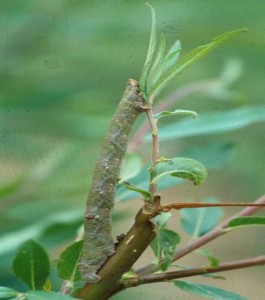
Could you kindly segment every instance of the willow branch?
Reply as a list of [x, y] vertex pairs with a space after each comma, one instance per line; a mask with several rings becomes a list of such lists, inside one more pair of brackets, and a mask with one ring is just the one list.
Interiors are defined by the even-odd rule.
[[[173, 261], [175, 261], [183, 257], [193, 251], [199, 248], [220, 236], [226, 233], [228, 233], [223, 230], [227, 228], [230, 221], [236, 218], [245, 216], [249, 216], [257, 212], [264, 207], [256, 206], [255, 206], [253, 207], [248, 207], [244, 209], [237, 213], [227, 220], [222, 223], [212, 230], [197, 239], [192, 241], [187, 245], [177, 250], [174, 256]], [[145, 266], [137, 271], [137, 274], [145, 274], [152, 273], [160, 269], [160, 264], [164, 263], [164, 259], [162, 259], [158, 265], [148, 264], [150, 265]], [[255, 204], [265, 204], [265, 195], [264, 195], [258, 199], [253, 203]]]
[[[157, 274], [139, 275], [137, 279], [132, 281], [132, 285], [134, 286], [151, 283], [160, 282], [177, 279], [182, 278], [190, 277], [199, 275], [203, 275], [211, 273], [215, 273], [225, 271], [233, 270], [250, 267], [260, 265], [265, 265], [265, 255], [258, 257], [235, 261], [222, 263], [217, 268], [210, 267], [194, 268], [194, 269], [169, 272]], [[129, 278], [125, 285], [128, 286], [130, 284]]]
[[151, 242], [155, 236], [154, 223], [152, 223], [151, 219], [156, 216], [159, 212], [150, 208], [145, 206], [137, 214], [134, 225], [132, 227], [120, 243], [115, 250], [115, 254], [108, 259], [106, 263], [102, 266], [97, 275], [102, 279], [96, 284], [86, 284], [78, 293], [77, 297], [87, 300], [92, 300], [96, 299], [105, 300], [109, 299], [112, 295], [123, 289], [123, 287], [119, 282], [123, 274], [129, 271]]
[[[122, 159], [125, 153], [129, 135], [134, 121], [141, 111], [146, 111], [149, 118], [153, 134], [155, 134], [155, 124], [151, 108], [143, 106], [141, 95], [139, 91], [137, 82], [130, 80], [128, 86], [115, 114], [105, 141], [101, 155], [95, 170], [90, 191], [85, 220], [85, 240], [83, 257], [81, 261], [81, 270], [85, 276], [84, 278], [87, 282], [83, 288], [78, 292], [77, 297], [87, 300], [91, 300], [98, 299], [103, 300], [107, 299], [118, 291], [120, 287], [119, 281], [124, 273], [128, 272], [150, 243], [155, 236], [154, 224], [151, 219], [161, 212], [157, 209], [160, 202], [160, 197], [153, 195], [153, 202], [144, 205], [137, 215], [134, 224], [121, 242], [114, 248], [111, 236], [111, 219], [110, 210], [112, 206]], [[158, 144], [155, 140], [153, 151], [153, 160], [155, 163], [158, 150]]]

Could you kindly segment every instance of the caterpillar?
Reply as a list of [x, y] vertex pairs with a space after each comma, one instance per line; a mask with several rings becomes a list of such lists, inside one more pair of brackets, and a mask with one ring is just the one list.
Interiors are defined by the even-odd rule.
[[102, 279], [96, 273], [108, 258], [115, 253], [114, 244], [111, 233], [111, 228], [112, 218], [111, 213], [114, 202], [115, 195], [122, 162], [125, 156], [130, 135], [133, 125], [140, 113], [144, 111], [144, 101], [140, 92], [139, 83], [133, 79], [129, 79], [123, 96], [117, 108], [104, 141], [100, 155], [95, 167], [88, 196], [84, 221], [84, 243], [82, 256], [79, 265], [80, 272], [86, 282], [95, 283]]

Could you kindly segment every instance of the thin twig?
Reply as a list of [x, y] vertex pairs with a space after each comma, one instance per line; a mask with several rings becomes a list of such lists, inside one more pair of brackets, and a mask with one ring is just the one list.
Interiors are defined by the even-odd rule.
[[261, 207], [265, 208], [265, 204], [259, 203], [224, 203], [220, 202], [212, 203], [208, 203], [200, 202], [202, 203], [196, 202], [181, 202], [177, 203], [171, 203], [166, 205], [162, 205], [158, 207], [159, 210], [163, 212], [167, 212], [173, 209], [178, 210], [183, 209], [196, 208], [215, 207]]
[[220, 272], [225, 271], [238, 269], [250, 267], [258, 265], [265, 265], [265, 255], [262, 256], [235, 261], [222, 263], [217, 268], [209, 267], [195, 268], [193, 269], [177, 271], [155, 274], [142, 275], [138, 276], [138, 281], [134, 282], [134, 286], [136, 285], [152, 283], [157, 282], [161, 282], [176, 279], [189, 277], [194, 276]]
[[[164, 100], [153, 108], [154, 113], [167, 109], [177, 102], [192, 94], [205, 92], [217, 88], [220, 84], [220, 80], [216, 79], [209, 79], [211, 80], [206, 80], [194, 82], [186, 85], [176, 90], [172, 93]], [[128, 150], [132, 152], [143, 144], [143, 136], [149, 132], [149, 125], [147, 120], [142, 125], [137, 131], [131, 141], [129, 145]]]
[[[150, 109], [146, 112], [151, 129], [152, 137], [152, 166], [153, 168], [156, 164], [159, 157], [159, 141], [158, 130], [156, 122], [153, 114], [153, 110], [151, 109]], [[156, 192], [157, 185], [156, 184], [150, 183], [149, 190], [152, 196], [152, 198], [155, 196]], [[151, 178], [150, 177], [150, 182], [151, 182]]]
[[[175, 261], [186, 255], [191, 252], [199, 248], [218, 237], [225, 233], [223, 229], [227, 228], [230, 221], [236, 218], [244, 216], [249, 216], [255, 213], [261, 209], [263, 208], [259, 206], [255, 206], [257, 207], [248, 207], [244, 209], [237, 213], [227, 220], [222, 223], [212, 230], [197, 239], [192, 241], [187, 245], [177, 250], [174, 256], [173, 261]], [[152, 273], [160, 269], [160, 264], [164, 263], [164, 259], [163, 258], [157, 266], [155, 266], [152, 264], [147, 265], [139, 269], [136, 273], [139, 274], [145, 274]], [[264, 195], [258, 199], [253, 203], [255, 204], [265, 204], [265, 195]]]

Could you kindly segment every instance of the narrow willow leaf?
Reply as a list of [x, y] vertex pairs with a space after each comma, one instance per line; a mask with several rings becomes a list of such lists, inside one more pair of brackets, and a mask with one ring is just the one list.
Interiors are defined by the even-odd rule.
[[180, 242], [180, 236], [175, 232], [171, 230], [165, 228], [161, 228], [158, 232], [156, 237], [153, 243], [152, 242], [153, 247], [152, 248], [156, 256], [159, 257], [161, 252], [163, 252], [165, 256], [165, 261], [160, 267], [163, 271], [167, 270], [171, 263], [176, 249], [176, 247]]
[[72, 300], [77, 298], [72, 297], [69, 295], [63, 295], [59, 293], [53, 292], [35, 291], [31, 291], [25, 294], [26, 298], [26, 300]]
[[84, 225], [85, 230], [84, 235], [84, 244], [81, 261], [80, 260], [79, 269], [85, 281], [94, 283], [99, 281], [100, 277], [96, 273], [106, 260], [110, 256], [115, 252], [114, 248], [114, 244], [111, 232], [112, 224], [112, 209], [114, 202], [117, 185], [122, 163], [126, 153], [128, 143], [133, 126], [138, 117], [143, 110], [142, 107], [144, 103], [139, 90], [139, 83], [133, 79], [129, 79], [127, 87], [114, 115], [103, 144], [101, 152], [94, 171], [87, 201]]
[[83, 245], [83, 241], [78, 241], [73, 244], [65, 249], [61, 254], [58, 260], [57, 267], [58, 273], [61, 278], [68, 281], [73, 285], [74, 283], [75, 282], [81, 279], [81, 277], [78, 269], [78, 265], [80, 261], [82, 252]]
[[153, 85], [154, 85], [169, 67], [177, 61], [181, 49], [179, 48], [180, 49], [176, 49], [168, 54], [161, 62], [157, 67], [151, 76], [151, 73], [150, 76], [151, 86], [150, 86], [148, 91], [147, 94], [149, 93], [149, 90], [151, 90]]
[[[252, 124], [265, 121], [265, 105], [258, 105], [254, 106], [246, 106], [227, 111], [219, 112], [213, 112], [202, 114], [195, 120], [185, 119], [175, 123], [160, 127], [159, 132], [159, 137], [160, 141], [171, 140], [176, 138], [180, 138], [212, 134], [223, 133], [243, 128]], [[147, 141], [151, 141], [150, 137], [146, 135], [145, 140]]]
[[165, 38], [163, 34], [161, 34], [160, 38], [157, 52], [156, 57], [152, 66], [150, 72], [148, 76], [148, 81], [146, 91], [147, 95], [149, 93], [150, 87], [153, 84], [156, 77], [157, 71], [161, 65], [163, 61], [164, 58], [165, 48], [166, 47]]
[[140, 78], [140, 88], [146, 99], [146, 85], [148, 74], [152, 61], [155, 50], [156, 44], [156, 16], [154, 8], [148, 3], [145, 4], [151, 9], [152, 20], [150, 40], [148, 50], [146, 60], [143, 69], [142, 74]]
[[43, 247], [33, 240], [28, 240], [19, 247], [13, 262], [13, 270], [17, 278], [18, 278], [28, 285], [32, 290], [38, 290], [42, 289], [49, 275], [50, 271], [50, 264], [48, 256], [46, 252]]
[[171, 80], [177, 75], [179, 74], [189, 66], [191, 65], [222, 44], [226, 41], [230, 39], [234, 36], [242, 32], [246, 31], [246, 29], [241, 29], [229, 32], [228, 32], [218, 37], [213, 39], [213, 41], [208, 44], [199, 47], [193, 50], [185, 55], [168, 69], [159, 80], [152, 88], [150, 92], [150, 97], [155, 97], [168, 83]]
[[230, 221], [228, 225], [228, 229], [234, 229], [247, 227], [260, 226], [265, 226], [265, 217], [241, 217], [234, 219]]
[[8, 299], [15, 298], [19, 293], [19, 292], [11, 288], [7, 287], [0, 286], [0, 299]]
[[193, 181], [195, 185], [201, 184], [207, 177], [207, 172], [205, 168], [202, 164], [195, 160], [187, 158], [174, 158], [159, 162], [154, 166], [156, 167], [151, 168], [150, 173], [152, 181], [150, 182], [155, 185], [160, 179], [162, 176], [169, 175], [174, 177], [178, 177], [183, 179], [187, 179]]
[[[165, 61], [167, 61], [167, 64], [165, 64], [164, 68], [164, 72], [166, 70], [174, 64], [175, 64], [179, 57], [179, 56], [181, 49], [181, 44], [179, 40], [176, 40], [170, 48], [165, 58]], [[178, 54], [171, 57], [172, 53]], [[172, 59], [168, 59], [170, 56], [171, 58]]]
[[[216, 144], [200, 147], [192, 148], [187, 151], [180, 153], [185, 157], [189, 157], [196, 160], [200, 161], [208, 170], [212, 169], [216, 169], [223, 168], [231, 160], [233, 152], [233, 145], [229, 143], [220, 143]], [[149, 179], [148, 168], [146, 165], [139, 174], [129, 181], [141, 189], [148, 189]], [[136, 198], [135, 193], [125, 188], [123, 184], [118, 186], [116, 197], [116, 201], [127, 201]], [[162, 177], [159, 183], [159, 188], [164, 189], [181, 184], [185, 181], [174, 177]]]
[[126, 187], [128, 189], [132, 191], [134, 191], [141, 194], [144, 198], [145, 200], [149, 201], [151, 197], [151, 195], [149, 191], [141, 189], [127, 182], [124, 182], [124, 184]]
[[186, 110], [182, 110], [178, 109], [174, 111], [162, 111], [158, 113], [157, 112], [154, 116], [154, 118], [158, 120], [159, 119], [167, 116], [184, 115], [189, 115], [193, 117], [194, 118], [198, 117], [197, 116], [197, 113], [194, 111]]
[[196, 253], [206, 257], [207, 258], [209, 262], [209, 266], [215, 268], [217, 268], [219, 265], [219, 259], [212, 254], [208, 249], [199, 249], [195, 251]]
[[[213, 229], [215, 225], [216, 225], [223, 214], [222, 208], [218, 207], [212, 208], [197, 208], [183, 209], [180, 211], [181, 215], [181, 226], [186, 232], [194, 237], [198, 237], [208, 232]], [[207, 198], [202, 202], [209, 203], [214, 203], [219, 202], [214, 198]]]
[[193, 294], [197, 296], [205, 297], [210, 299], [219, 300], [246, 300], [248, 299], [237, 294], [211, 286], [183, 281], [174, 281], [175, 286], [185, 291]]

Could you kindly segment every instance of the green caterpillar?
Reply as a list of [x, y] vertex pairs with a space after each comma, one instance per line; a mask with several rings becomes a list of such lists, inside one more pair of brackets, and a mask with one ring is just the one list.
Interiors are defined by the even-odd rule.
[[130, 134], [134, 123], [140, 113], [144, 111], [144, 102], [139, 89], [139, 84], [136, 80], [129, 79], [126, 89], [111, 122], [109, 130], [105, 138], [100, 156], [96, 164], [89, 192], [87, 203], [84, 223], [85, 229], [83, 254], [79, 265], [79, 269], [83, 277], [86, 282], [97, 283], [101, 278], [96, 273], [109, 256], [115, 253], [113, 240], [111, 234], [111, 222], [112, 224], [111, 212], [114, 202], [115, 195], [122, 162], [126, 152]]

